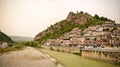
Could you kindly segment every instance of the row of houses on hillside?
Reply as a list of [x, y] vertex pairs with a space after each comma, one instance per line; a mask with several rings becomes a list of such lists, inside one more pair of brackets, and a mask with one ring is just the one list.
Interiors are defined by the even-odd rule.
[[52, 39], [48, 40], [47, 45], [63, 46], [73, 47], [78, 46], [89, 46], [87, 47], [91, 46], [95, 48], [96, 47], [120, 47], [120, 25], [118, 24], [116, 24], [112, 22], [106, 22], [105, 24], [88, 27], [86, 30], [85, 28], [82, 32], [79, 28], [75, 28], [71, 31], [67, 33], [63, 36], [58, 39]]

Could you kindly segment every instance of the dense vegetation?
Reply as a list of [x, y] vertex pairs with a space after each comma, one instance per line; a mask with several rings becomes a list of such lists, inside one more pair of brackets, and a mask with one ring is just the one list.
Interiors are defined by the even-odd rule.
[[0, 53], [8, 52], [11, 51], [18, 50], [24, 47], [26, 45], [16, 43], [12, 41], [10, 37], [7, 36], [7, 35], [0, 31], [0, 42], [7, 42], [8, 43], [8, 47], [6, 48], [0, 48]]
[[12, 39], [7, 36], [7, 35], [0, 31], [0, 42], [5, 42], [3, 41], [11, 43], [14, 41], [10, 40]]
[[[111, 20], [104, 17], [99, 17], [96, 13], [95, 16], [94, 15], [91, 19], [87, 20], [87, 22], [83, 24], [76, 24], [66, 20], [63, 20], [55, 24], [50, 26], [49, 28], [42, 32], [42, 33], [45, 32], [44, 35], [39, 35], [42, 37], [37, 40], [37, 42], [38, 40], [40, 44], [46, 43], [45, 42], [49, 39], [54, 39], [58, 38], [66, 33], [70, 31], [74, 28], [78, 27], [82, 30], [83, 30], [88, 27], [90, 26], [99, 25], [105, 23], [105, 21], [111, 21]], [[82, 16], [86, 15], [86, 13], [80, 12], [81, 13], [77, 13], [80, 14]]]
[[0, 48], [0, 53], [2, 53], [12, 51], [21, 49], [25, 47], [25, 45], [21, 44], [17, 44], [16, 46], [14, 43], [14, 46], [6, 48]]
[[34, 41], [29, 41], [24, 43], [26, 47], [27, 46], [34, 47], [38, 47], [37, 43]]

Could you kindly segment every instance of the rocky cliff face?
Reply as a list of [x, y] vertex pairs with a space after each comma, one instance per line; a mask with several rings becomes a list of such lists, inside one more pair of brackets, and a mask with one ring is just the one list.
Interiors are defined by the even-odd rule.
[[79, 12], [76, 13], [70, 12], [67, 17], [67, 21], [69, 21], [76, 24], [83, 24], [91, 20], [92, 18], [92, 16], [87, 13], [82, 14], [84, 13], [82, 12], [79, 13]]

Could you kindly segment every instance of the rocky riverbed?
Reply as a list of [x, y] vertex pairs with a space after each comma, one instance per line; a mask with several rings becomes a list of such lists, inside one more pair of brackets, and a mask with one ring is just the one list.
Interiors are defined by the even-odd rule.
[[26, 47], [28, 48], [25, 48], [22, 50], [9, 52], [5, 53], [0, 56], [0, 67], [63, 67], [57, 60], [53, 58], [48, 55], [36, 50], [36, 49], [30, 47]]

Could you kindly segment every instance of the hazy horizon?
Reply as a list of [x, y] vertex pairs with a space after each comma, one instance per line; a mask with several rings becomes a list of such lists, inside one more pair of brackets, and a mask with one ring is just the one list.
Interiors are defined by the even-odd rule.
[[33, 37], [42, 31], [46, 29], [51, 25], [55, 24], [55, 23], [60, 21], [66, 19], [67, 16], [70, 11], [76, 12], [77, 11], [83, 11], [88, 13], [92, 15], [97, 14], [100, 16], [103, 16], [111, 19], [117, 21], [115, 22], [120, 24], [120, 0], [0, 0], [0, 29], [5, 33], [10, 36], [20, 36], [29, 37]]

